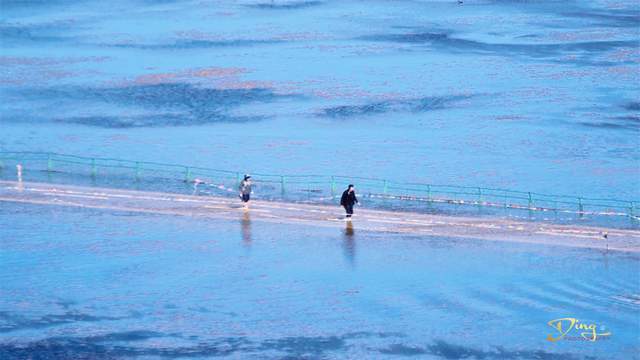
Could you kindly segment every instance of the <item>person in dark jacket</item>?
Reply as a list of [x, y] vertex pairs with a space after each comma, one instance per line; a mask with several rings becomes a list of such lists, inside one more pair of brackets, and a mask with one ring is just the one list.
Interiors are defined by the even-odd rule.
[[358, 201], [357, 197], [356, 197], [354, 185], [350, 184], [347, 189], [343, 192], [340, 203], [345, 209], [346, 213], [346, 219], [350, 219], [353, 213], [353, 207]]

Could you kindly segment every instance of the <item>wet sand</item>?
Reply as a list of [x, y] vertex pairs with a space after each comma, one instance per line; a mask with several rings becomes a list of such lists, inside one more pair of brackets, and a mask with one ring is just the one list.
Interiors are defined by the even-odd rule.
[[[48, 205], [67, 206], [133, 212], [236, 220], [247, 212], [252, 220], [259, 221], [340, 228], [351, 226], [343, 218], [343, 209], [335, 206], [252, 200], [249, 210], [245, 210], [238, 199], [225, 197], [188, 195], [153, 192], [26, 182], [21, 184], [13, 181], [0, 181], [0, 201]], [[561, 225], [538, 222], [528, 222], [497, 218], [479, 218], [372, 210], [362, 207], [356, 207], [352, 226], [360, 231], [386, 232], [450, 238], [466, 238], [495, 241], [521, 242], [633, 252], [640, 252], [640, 231], [576, 225]], [[606, 232], [608, 239], [603, 238]]]

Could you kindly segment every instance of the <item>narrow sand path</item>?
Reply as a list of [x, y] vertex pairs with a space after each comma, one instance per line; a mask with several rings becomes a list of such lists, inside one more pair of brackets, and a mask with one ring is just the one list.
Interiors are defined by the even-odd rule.
[[[250, 216], [252, 220], [282, 223], [292, 223], [339, 228], [346, 228], [342, 209], [336, 206], [253, 200], [247, 215], [238, 199], [212, 196], [200, 196], [116, 189], [27, 182], [0, 181], [0, 202], [10, 202], [79, 207], [110, 210], [238, 220], [245, 216]], [[522, 242], [605, 249], [634, 252], [640, 251], [640, 231], [575, 225], [560, 225], [538, 222], [515, 221], [510, 219], [461, 217], [375, 210], [357, 208], [352, 224], [354, 229], [365, 231], [404, 233], [412, 235], [478, 239], [496, 241]], [[604, 233], [608, 234], [608, 240], [603, 237]]]

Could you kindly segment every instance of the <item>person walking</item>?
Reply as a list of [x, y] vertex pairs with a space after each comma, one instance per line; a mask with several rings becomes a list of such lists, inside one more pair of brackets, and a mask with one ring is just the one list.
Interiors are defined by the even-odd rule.
[[350, 220], [353, 213], [353, 207], [358, 201], [355, 192], [355, 188], [353, 184], [350, 184], [347, 189], [343, 192], [340, 203], [345, 209], [346, 213], [346, 220]]
[[244, 204], [244, 208], [248, 210], [248, 204], [250, 200], [250, 196], [252, 189], [252, 187], [251, 176], [246, 174], [245, 173], [244, 178], [240, 183], [239, 188], [239, 195], [241, 199]]

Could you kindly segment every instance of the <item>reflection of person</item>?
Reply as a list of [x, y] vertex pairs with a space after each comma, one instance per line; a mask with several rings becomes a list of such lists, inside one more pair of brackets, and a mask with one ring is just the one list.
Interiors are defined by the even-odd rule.
[[353, 213], [353, 208], [354, 204], [359, 203], [355, 193], [355, 189], [354, 185], [350, 184], [347, 189], [343, 192], [340, 203], [345, 209], [346, 213], [346, 219], [350, 219]]
[[249, 175], [245, 175], [239, 186], [239, 195], [241, 199], [244, 204], [245, 208], [248, 208], [248, 204], [250, 200], [250, 196], [252, 189], [251, 176]]
[[345, 230], [345, 234], [348, 239], [353, 237], [354, 236], [354, 232], [353, 225], [352, 223], [347, 223]]
[[353, 266], [355, 262], [355, 244], [353, 223], [350, 221], [346, 223], [346, 227], [344, 233], [344, 237], [343, 246], [344, 254], [349, 263]]
[[248, 247], [250, 246], [252, 241], [251, 232], [251, 222], [249, 214], [249, 212], [244, 212], [243, 217], [241, 221], [241, 225], [242, 239], [244, 244]]

